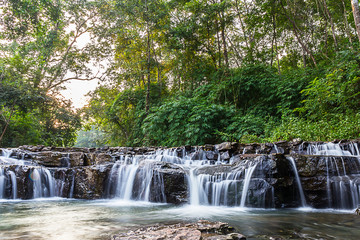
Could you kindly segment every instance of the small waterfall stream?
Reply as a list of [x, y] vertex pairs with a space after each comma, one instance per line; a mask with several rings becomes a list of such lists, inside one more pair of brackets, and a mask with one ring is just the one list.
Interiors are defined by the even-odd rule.
[[245, 170], [245, 176], [244, 185], [242, 190], [242, 194], [241, 198], [240, 207], [245, 207], [245, 204], [247, 195], [250, 182], [252, 176], [254, 171], [257, 166], [257, 164], [253, 165], [255, 166], [252, 166]]
[[11, 181], [12, 187], [12, 199], [16, 199], [17, 197], [17, 182], [15, 173], [12, 171], [7, 172], [9, 173]]
[[4, 169], [0, 168], [0, 199], [3, 199], [4, 197], [4, 193], [6, 185], [4, 184], [6, 184], [5, 180]]
[[358, 145], [355, 143], [350, 143], [347, 149], [345, 149], [338, 143], [326, 143], [322, 144], [311, 144], [307, 149], [306, 153], [310, 155], [323, 155], [326, 166], [327, 191], [328, 201], [328, 208], [345, 209], [352, 209], [358, 207], [360, 203], [359, 199], [360, 197], [360, 159]]
[[[18, 199], [18, 191], [21, 190], [29, 192], [28, 198], [43, 198], [63, 196], [63, 187], [65, 180], [64, 178], [58, 186], [54, 177], [50, 170], [46, 167], [38, 166], [32, 162], [27, 160], [24, 160], [22, 155], [21, 159], [12, 158], [13, 150], [2, 149], [2, 156], [0, 156], [0, 199]], [[24, 190], [18, 188], [18, 177], [29, 179], [31, 181], [25, 181], [25, 185], [23, 185]]]
[[164, 186], [162, 176], [154, 171], [154, 167], [151, 163], [155, 162], [153, 158], [147, 158], [150, 156], [121, 156], [119, 160], [115, 162], [110, 171], [106, 188], [106, 197], [110, 198], [114, 198], [127, 201], [133, 200], [144, 201], [156, 200], [160, 202], [166, 202], [164, 191]]
[[[230, 206], [262, 208], [285, 207], [300, 207], [313, 206], [314, 192], [321, 195], [317, 200], [321, 201], [318, 206], [339, 209], [354, 209], [360, 204], [360, 160], [358, 144], [354, 143], [341, 144], [337, 143], [304, 143], [299, 146], [294, 156], [282, 142], [278, 145], [272, 144], [268, 153], [264, 154], [264, 149], [245, 147], [239, 151], [237, 155], [216, 149], [208, 150], [204, 147], [188, 147], [156, 150], [138, 154], [117, 152], [111, 156], [110, 160], [102, 165], [98, 163], [99, 168], [86, 165], [77, 168], [74, 164], [85, 164], [85, 157], [80, 154], [69, 153], [64, 151], [56, 154], [60, 162], [57, 167], [46, 167], [30, 159], [27, 154], [18, 150], [1, 149], [0, 164], [0, 199], [23, 199], [57, 197], [76, 198], [89, 191], [85, 186], [87, 178], [100, 169], [104, 169], [100, 180], [98, 192], [92, 195], [88, 195], [90, 199], [94, 197], [128, 201], [165, 202], [174, 197], [167, 189], [169, 182], [173, 181], [172, 174], [179, 174], [175, 181], [182, 181], [185, 187], [179, 190], [180, 203], [186, 202], [194, 206]], [[318, 181], [315, 191], [308, 187], [309, 181]], [[310, 166], [315, 164], [314, 169], [309, 172]], [[312, 174], [320, 174], [311, 179]], [[89, 155], [87, 164], [92, 161]], [[79, 156], [77, 162], [73, 156]], [[243, 156], [241, 152], [248, 152]]]
[[293, 157], [289, 157], [287, 158], [290, 162], [295, 175], [296, 181], [299, 191], [299, 193], [301, 201], [301, 205], [302, 207], [306, 207], [306, 201], [302, 186], [301, 182], [297, 169], [295, 161]]

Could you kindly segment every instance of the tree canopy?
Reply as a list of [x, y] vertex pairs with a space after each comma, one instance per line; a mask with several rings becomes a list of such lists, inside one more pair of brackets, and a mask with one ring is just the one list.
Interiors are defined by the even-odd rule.
[[[0, 102], [2, 118], [0, 124], [3, 135], [2, 145], [31, 144], [73, 145], [82, 117], [83, 127], [80, 143], [94, 146], [113, 145], [159, 145], [176, 146], [184, 144], [202, 144], [223, 141], [239, 141], [243, 142], [287, 140], [298, 138], [306, 140], [332, 140], [336, 138], [359, 138], [360, 68], [360, 16], [358, 1], [350, 0], [138, 0], [131, 1], [119, 0], [78, 1], [56, 0], [8, 0], [1, 8], [1, 57], [0, 62], [1, 84]], [[91, 99], [88, 105], [77, 113], [72, 110], [68, 101], [62, 100], [59, 93], [68, 80], [88, 81], [97, 78], [102, 84], [89, 95]], [[87, 42], [80, 42], [83, 36], [90, 38]], [[87, 135], [92, 141], [84, 141]], [[94, 133], [100, 139], [93, 139]]]

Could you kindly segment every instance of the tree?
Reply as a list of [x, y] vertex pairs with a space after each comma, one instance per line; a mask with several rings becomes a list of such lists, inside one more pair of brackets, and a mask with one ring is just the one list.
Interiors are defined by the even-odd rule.
[[11, 62], [5, 62], [7, 68], [11, 68], [19, 74], [21, 74], [24, 80], [32, 84], [34, 88], [40, 88], [50, 93], [56, 93], [63, 88], [63, 83], [72, 80], [81, 80], [85, 81], [102, 78], [101, 74], [92, 71], [90, 64], [90, 55], [94, 55], [93, 48], [79, 45], [79, 38], [90, 32], [97, 20], [97, 14], [95, 5], [90, 2], [83, 1], [37, 0], [32, 1], [24, 0], [19, 1], [9, 0], [7, 5], [2, 8], [3, 21], [1, 21], [2, 29], [1, 39], [4, 44], [2, 51], [5, 51], [8, 58], [17, 58], [17, 63], [11, 65]]
[[354, 19], [355, 25], [359, 40], [360, 42], [360, 15], [359, 4], [358, 0], [351, 0], [353, 12]]

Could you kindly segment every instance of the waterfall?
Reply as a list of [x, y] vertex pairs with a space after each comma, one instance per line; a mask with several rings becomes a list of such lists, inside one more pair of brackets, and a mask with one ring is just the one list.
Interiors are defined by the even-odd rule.
[[132, 164], [128, 165], [125, 160], [125, 162], [119, 162], [115, 163], [113, 167], [112, 172], [116, 173], [116, 186], [115, 197], [120, 199], [127, 200], [131, 200], [135, 176], [138, 168], [138, 164], [135, 160]]
[[106, 188], [106, 197], [111, 198], [115, 198], [127, 201], [133, 200], [144, 201], [150, 201], [165, 202], [166, 200], [164, 192], [164, 185], [162, 176], [157, 172], [152, 163], [160, 160], [170, 160], [172, 159], [158, 157], [161, 155], [156, 155], [154, 156], [121, 156], [119, 161], [115, 162], [110, 172]]
[[75, 183], [75, 174], [77, 173], [73, 173], [71, 184], [69, 195], [69, 198], [73, 198], [73, 195]]
[[33, 168], [30, 174], [30, 178], [33, 182], [33, 198], [56, 197], [55, 196], [55, 181], [49, 170], [44, 168]]
[[295, 161], [293, 157], [287, 157], [287, 158], [290, 162], [293, 170], [298, 188], [302, 207], [306, 207], [306, 201], [302, 186], [298, 173]]
[[[31, 153], [21, 149], [2, 149], [0, 159], [0, 199], [21, 199], [54, 197], [97, 198], [101, 197], [131, 201], [182, 203], [186, 202], [195, 206], [230, 206], [263, 208], [272, 207], [299, 207], [311, 206], [323, 208], [354, 209], [360, 202], [360, 159], [358, 142], [332, 143], [314, 143], [304, 142], [298, 145], [282, 142], [278, 146], [274, 144], [254, 144], [246, 146], [227, 143], [220, 146], [187, 147], [156, 150], [156, 148], [136, 149], [109, 148], [107, 153], [95, 150], [89, 154], [92, 162], [102, 162], [97, 166], [83, 166], [80, 153], [67, 153], [62, 150], [54, 154], [49, 151]], [[49, 165], [48, 156], [55, 157]], [[96, 159], [97, 154], [101, 154], [101, 160]], [[283, 153], [292, 152], [291, 157]], [[252, 154], [242, 155], [241, 151]], [[256, 155], [252, 153], [268, 153]], [[47, 165], [52, 167], [45, 167], [41, 164]]]
[[17, 198], [17, 185], [16, 176], [14, 172], [12, 171], [7, 172], [9, 173], [11, 179], [12, 189], [12, 198], [15, 199]]
[[43, 196], [42, 187], [42, 183], [40, 174], [38, 170], [37, 169], [33, 169], [31, 175], [30, 173], [30, 178], [33, 182], [33, 197], [36, 198], [41, 198]]
[[[349, 209], [356, 208], [360, 203], [359, 199], [360, 197], [360, 193], [359, 189], [360, 185], [359, 172], [360, 165], [357, 157], [325, 157], [324, 160], [326, 162], [327, 174], [327, 192], [329, 199], [329, 207], [334, 208]], [[347, 169], [346, 166], [354, 166], [350, 169]]]
[[307, 148], [306, 153], [310, 155], [324, 155], [323, 160], [326, 165], [326, 188], [329, 208], [346, 209], [352, 209], [357, 207], [360, 203], [360, 160], [359, 151], [357, 143], [350, 142], [349, 144], [342, 146], [338, 143], [310, 144]]
[[[205, 176], [203, 175], [197, 176], [195, 172], [196, 170], [197, 169], [193, 168], [189, 170], [188, 183], [190, 194], [189, 198], [191, 206], [192, 205], [209, 204], [207, 197], [207, 195], [203, 187], [203, 184], [207, 184], [207, 188], [209, 185], [209, 179], [204, 180]], [[218, 195], [214, 195], [216, 199]], [[217, 203], [219, 202], [218, 200]]]
[[[235, 168], [222, 162], [216, 161], [214, 163], [210, 163], [206, 160], [199, 160], [204, 163], [192, 165], [190, 169], [187, 177], [189, 189], [189, 201], [191, 205], [233, 206], [238, 206], [243, 207], [247, 206], [258, 207], [264, 207], [273, 204], [274, 189], [264, 178], [262, 166], [263, 160], [260, 158], [254, 162], [250, 161], [241, 162], [241, 164]], [[206, 172], [210, 171], [211, 173], [214, 168], [219, 169], [220, 173], [210, 174]], [[251, 200], [249, 197], [249, 193], [251, 193]]]
[[[328, 142], [330, 143], [318, 144], [311, 144], [307, 149], [307, 155], [322, 155], [341, 156], [352, 156], [353, 154], [349, 151], [342, 149], [339, 143], [334, 143]], [[355, 150], [357, 148], [357, 144], [355, 149], [355, 146], [354, 147]]]
[[245, 177], [244, 184], [242, 192], [240, 207], [245, 207], [245, 203], [249, 186], [250, 182], [250, 180], [257, 165], [256, 163], [255, 165], [245, 170]]
[[[4, 171], [6, 170], [4, 168], [0, 168], [0, 199], [7, 199], [11, 198], [12, 199], [16, 199], [17, 197], [17, 182], [15, 173], [11, 170]], [[10, 187], [11, 184], [11, 189]]]
[[3, 199], [4, 198], [5, 186], [6, 188], [5, 182], [6, 184], [5, 180], [4, 169], [2, 168], [0, 168], [0, 199]]

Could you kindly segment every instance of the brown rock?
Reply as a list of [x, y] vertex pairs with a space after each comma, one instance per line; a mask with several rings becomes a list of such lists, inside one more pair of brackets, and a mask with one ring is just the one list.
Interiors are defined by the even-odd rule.
[[230, 142], [225, 142], [215, 145], [215, 149], [219, 151], [231, 150], [236, 143], [234, 144]]
[[228, 224], [220, 222], [210, 222], [205, 220], [201, 220], [196, 223], [188, 224], [178, 224], [170, 225], [154, 226], [143, 229], [144, 228], [139, 229], [135, 231], [130, 231], [127, 233], [116, 235], [111, 238], [114, 240], [136, 240], [140, 239], [155, 240], [221, 240], [247, 240], [243, 235], [236, 233], [228, 233], [233, 231], [233, 228], [228, 226]]

